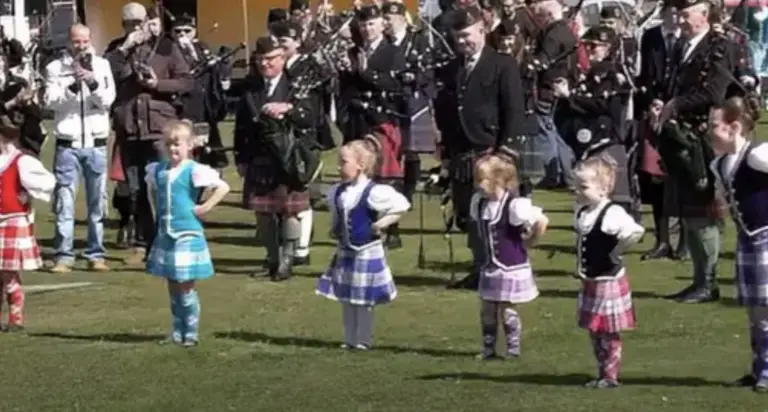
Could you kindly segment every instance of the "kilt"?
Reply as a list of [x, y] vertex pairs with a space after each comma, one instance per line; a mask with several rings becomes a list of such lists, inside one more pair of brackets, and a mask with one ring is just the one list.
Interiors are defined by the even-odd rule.
[[158, 234], [155, 238], [147, 258], [146, 267], [147, 273], [157, 276], [163, 277], [176, 282], [186, 282], [210, 278], [214, 274], [214, 270], [210, 253], [205, 239], [202, 235], [196, 236], [185, 236], [175, 239], [165, 234]]
[[391, 123], [382, 123], [376, 127], [374, 134], [379, 138], [379, 148], [378, 165], [376, 177], [383, 179], [397, 179], [403, 177], [403, 169], [400, 161], [400, 157], [402, 142], [402, 136], [399, 128]]
[[511, 269], [505, 269], [493, 267], [482, 270], [479, 285], [479, 293], [482, 300], [497, 302], [506, 302], [516, 304], [529, 302], [538, 297], [539, 294], [529, 262]]
[[278, 166], [270, 157], [256, 157], [248, 166], [243, 189], [243, 207], [259, 213], [269, 214], [274, 213], [286, 216], [294, 216], [310, 208], [310, 190], [305, 187], [300, 190], [291, 189], [283, 183], [284, 179], [277, 175]]
[[111, 159], [109, 171], [109, 179], [116, 182], [121, 182], [125, 181], [125, 177], [121, 157], [121, 149], [119, 144], [116, 138], [112, 142]]
[[737, 246], [735, 263], [736, 269], [737, 301], [741, 305], [751, 307], [768, 307], [768, 232], [763, 232], [751, 238], [740, 230], [737, 237]]
[[582, 288], [578, 296], [578, 326], [594, 333], [613, 333], [621, 331], [634, 329], [636, 322], [635, 312], [633, 307], [629, 282], [626, 273], [615, 279], [598, 281], [586, 279], [582, 280]]
[[396, 298], [397, 292], [391, 272], [385, 260], [385, 253], [382, 242], [378, 241], [369, 246], [357, 251], [338, 246], [329, 267], [322, 275], [318, 281], [315, 293], [332, 300], [357, 305], [371, 306], [390, 302]]
[[38, 246], [33, 231], [33, 226], [27, 216], [15, 216], [0, 220], [0, 271], [11, 272], [15, 272], [35, 270], [41, 267], [42, 263]]

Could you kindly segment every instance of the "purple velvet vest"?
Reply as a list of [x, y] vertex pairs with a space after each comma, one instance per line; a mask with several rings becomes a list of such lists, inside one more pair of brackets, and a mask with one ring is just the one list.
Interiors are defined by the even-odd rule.
[[717, 164], [717, 170], [726, 192], [732, 216], [740, 231], [749, 236], [753, 236], [768, 229], [768, 174], [754, 169], [748, 165], [747, 159], [753, 148], [752, 144], [744, 150], [743, 157], [738, 162], [730, 180], [723, 172], [725, 156], [719, 158]]
[[479, 226], [482, 238], [485, 242], [486, 266], [494, 266], [503, 269], [509, 269], [528, 262], [528, 256], [524, 245], [522, 236], [524, 228], [520, 226], [512, 226], [509, 222], [509, 205], [516, 196], [508, 193], [502, 198], [498, 212], [491, 220], [482, 220], [483, 210], [488, 201], [484, 198], [478, 202], [477, 216], [480, 222]]
[[[579, 276], [585, 278], [592, 279], [600, 277], [614, 277], [621, 271], [622, 267], [620, 259], [611, 252], [615, 249], [618, 244], [618, 239], [616, 236], [607, 234], [602, 231], [602, 224], [608, 209], [615, 204], [611, 202], [602, 209], [596, 219], [592, 228], [588, 233], [579, 235], [577, 243], [577, 253], [579, 261]], [[577, 218], [588, 209], [584, 207], [577, 212]]]
[[355, 205], [348, 210], [344, 209], [340, 198], [346, 187], [342, 184], [337, 190], [334, 201], [337, 215], [336, 226], [334, 232], [342, 245], [348, 248], [355, 250], [360, 249], [373, 242], [381, 238], [373, 233], [372, 226], [376, 219], [376, 212], [370, 209], [367, 202], [371, 191], [375, 183], [372, 180], [364, 189]]

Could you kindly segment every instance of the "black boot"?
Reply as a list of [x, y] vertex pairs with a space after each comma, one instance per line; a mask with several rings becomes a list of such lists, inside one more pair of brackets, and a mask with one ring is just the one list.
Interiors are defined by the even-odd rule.
[[417, 154], [411, 153], [407, 153], [404, 166], [403, 194], [409, 202], [413, 203], [413, 197], [415, 193], [418, 182], [421, 176], [421, 164], [420, 159]]
[[399, 234], [399, 225], [396, 223], [388, 227], [386, 232], [385, 247], [391, 250], [394, 250], [402, 248], [402, 241]]
[[290, 241], [285, 241], [281, 249], [279, 264], [276, 271], [272, 276], [272, 281], [278, 282], [288, 280], [292, 275], [292, 271], [294, 262], [294, 258], [296, 243], [295, 239]]
[[712, 273], [703, 283], [697, 286], [686, 294], [680, 296], [677, 301], [681, 303], [704, 303], [718, 301], [720, 298], [720, 293], [719, 288], [716, 282], [716, 274]]
[[477, 290], [479, 286], [479, 281], [480, 277], [478, 272], [473, 272], [458, 281], [448, 285], [448, 289], [458, 289]]
[[133, 243], [133, 235], [135, 226], [132, 219], [130, 217], [126, 219], [121, 219], [120, 226], [117, 233], [116, 246], [120, 249], [128, 249]]
[[656, 236], [656, 243], [653, 248], [641, 256], [641, 260], [654, 260], [668, 258], [672, 258], [673, 252], [670, 241], [669, 218], [664, 215], [663, 206], [657, 204], [653, 206], [653, 213]]

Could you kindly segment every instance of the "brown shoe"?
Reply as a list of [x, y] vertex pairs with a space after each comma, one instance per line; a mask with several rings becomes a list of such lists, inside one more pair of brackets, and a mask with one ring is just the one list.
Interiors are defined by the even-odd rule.
[[129, 256], [124, 259], [124, 263], [128, 265], [137, 265], [143, 263], [144, 259], [145, 252], [143, 248], [134, 248]]
[[57, 262], [49, 269], [51, 273], [55, 273], [59, 274], [68, 273], [72, 272], [72, 264], [68, 263], [61, 262]]
[[101, 272], [107, 272], [111, 269], [106, 265], [104, 259], [94, 259], [96, 260], [89, 261], [88, 267], [90, 271]]

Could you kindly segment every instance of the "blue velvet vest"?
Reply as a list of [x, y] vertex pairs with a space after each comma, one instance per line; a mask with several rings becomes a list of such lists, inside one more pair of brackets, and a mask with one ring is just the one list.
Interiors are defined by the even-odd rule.
[[347, 187], [344, 185], [339, 186], [335, 194], [334, 203], [337, 216], [334, 232], [343, 246], [352, 249], [361, 249], [381, 238], [374, 234], [372, 227], [377, 218], [377, 213], [368, 207], [368, 199], [375, 184], [372, 180], [364, 189], [355, 205], [348, 210], [343, 207], [341, 200], [341, 195]]
[[720, 157], [716, 164], [718, 173], [725, 189], [730, 207], [731, 214], [739, 229], [749, 236], [753, 236], [768, 229], [768, 174], [754, 169], [748, 165], [747, 159], [753, 148], [752, 144], [744, 150], [743, 156], [737, 164], [731, 179], [723, 174], [723, 169], [725, 156]]
[[509, 206], [515, 196], [508, 193], [501, 199], [499, 209], [494, 217], [489, 220], [482, 220], [482, 212], [488, 200], [484, 198], [478, 202], [477, 216], [481, 222], [479, 226], [482, 237], [485, 241], [486, 255], [486, 265], [493, 266], [504, 269], [508, 269], [527, 263], [528, 257], [523, 241], [522, 235], [524, 230], [523, 226], [512, 226], [509, 222]]
[[[608, 210], [614, 203], [609, 203], [599, 213], [590, 232], [578, 235], [577, 247], [578, 265], [578, 276], [585, 278], [592, 279], [600, 277], [615, 277], [621, 271], [622, 267], [620, 258], [611, 253], [616, 247], [619, 242], [616, 236], [604, 233], [601, 228], [603, 221]], [[577, 218], [588, 209], [584, 207], [577, 212]]]
[[155, 172], [155, 179], [157, 187], [157, 195], [155, 205], [156, 209], [158, 234], [166, 234], [174, 238], [185, 235], [202, 235], [203, 227], [199, 219], [194, 212], [200, 189], [194, 187], [192, 180], [193, 161], [187, 161], [178, 167], [182, 168], [174, 180], [169, 180], [169, 165], [167, 161], [158, 162]]

